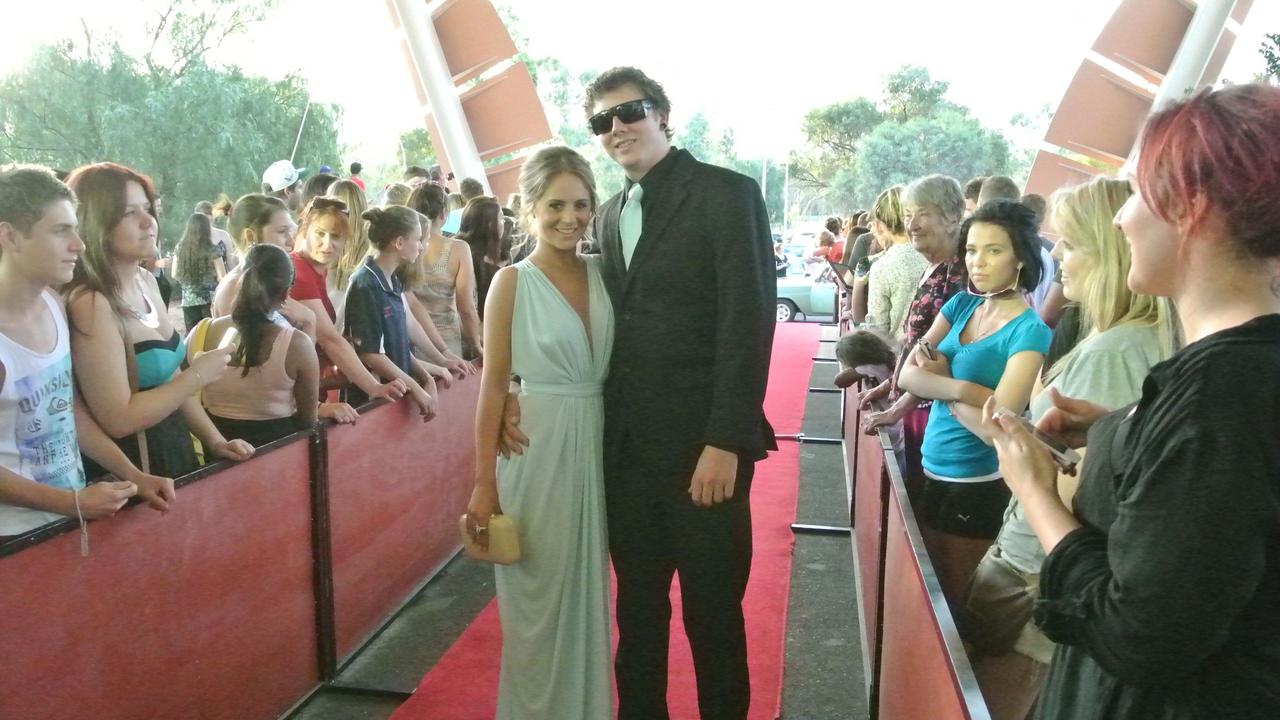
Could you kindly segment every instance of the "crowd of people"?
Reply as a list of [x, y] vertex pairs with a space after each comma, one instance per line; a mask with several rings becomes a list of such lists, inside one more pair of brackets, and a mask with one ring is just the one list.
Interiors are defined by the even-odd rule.
[[888, 430], [930, 555], [993, 718], [1274, 718], [1280, 707], [1280, 357], [1280, 151], [1280, 89], [1257, 84], [1203, 92], [1153, 114], [1144, 128], [1134, 172], [1126, 179], [1096, 178], [1043, 197], [1023, 195], [1008, 177], [976, 178], [965, 184], [937, 174], [885, 192], [877, 200], [871, 234], [882, 249], [866, 258], [869, 310], [860, 316], [856, 282], [845, 317], [855, 325], [837, 344], [840, 387], [860, 381], [864, 431]]
[[324, 168], [304, 181], [292, 163], [284, 159], [266, 167], [259, 192], [199, 203], [190, 215], [166, 271], [159, 258], [159, 206], [150, 178], [135, 169], [104, 161], [61, 173], [32, 165], [0, 169], [0, 255], [6, 298], [0, 321], [0, 421], [13, 429], [0, 444], [0, 476], [0, 539], [18, 536], [64, 516], [87, 520], [109, 516], [135, 494], [162, 511], [176, 501], [173, 480], [217, 459], [246, 460], [260, 447], [324, 420], [353, 424], [369, 399], [409, 399], [427, 421], [437, 413], [437, 387], [478, 372], [483, 285], [478, 286], [470, 248], [483, 247], [490, 265], [511, 264], [513, 233], [494, 232], [494, 199], [478, 193], [460, 210], [466, 231], [444, 234], [448, 197], [442, 178], [406, 171], [412, 190], [400, 203], [371, 208], [355, 162], [345, 179]]
[[[757, 184], [671, 146], [670, 103], [661, 85], [634, 68], [613, 68], [587, 87], [586, 124], [627, 176], [625, 191], [601, 203], [588, 163], [570, 148], [543, 148], [525, 163], [520, 193], [504, 205], [469, 178], [452, 195], [438, 169], [412, 168], [372, 207], [357, 162], [344, 179], [327, 167], [305, 179], [287, 159], [267, 166], [258, 192], [200, 204], [188, 219], [172, 267], [184, 323], [179, 328], [154, 263], [158, 253], [157, 197], [146, 174], [108, 161], [77, 168], [64, 178], [35, 165], [0, 168], [0, 541], [60, 518], [108, 518], [135, 495], [162, 512], [178, 502], [172, 480], [216, 459], [249, 460], [258, 448], [325, 419], [350, 424], [368, 400], [410, 401], [425, 421], [438, 413], [438, 388], [483, 368], [476, 434], [477, 470], [465, 531], [483, 547], [491, 518], [506, 511], [520, 522], [525, 561], [496, 571], [504, 635], [499, 716], [597, 718], [612, 715], [608, 558], [617, 572], [619, 718], [664, 718], [670, 581], [678, 572], [703, 717], [744, 718], [750, 700], [741, 602], [751, 564], [749, 493], [754, 463], [776, 446], [762, 407], [772, 337], [769, 223]], [[889, 430], [923, 534], [993, 718], [1052, 718], [1275, 717], [1280, 711], [1280, 175], [1280, 88], [1246, 85], [1197, 94], [1155, 113], [1145, 126], [1132, 178], [1097, 178], [1045, 198], [1022, 194], [1010, 178], [931, 175], [880, 192], [870, 210], [828, 220], [811, 258], [848, 272], [852, 332], [839, 340], [840, 386], [863, 380], [864, 431]], [[1051, 439], [1088, 451], [1081, 465]]]

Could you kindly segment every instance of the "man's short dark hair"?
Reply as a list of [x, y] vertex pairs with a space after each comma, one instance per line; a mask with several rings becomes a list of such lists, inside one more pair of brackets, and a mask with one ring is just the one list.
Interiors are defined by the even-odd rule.
[[988, 177], [983, 181], [978, 200], [980, 205], [997, 200], [1008, 200], [1016, 202], [1021, 201], [1022, 193], [1017, 184], [1010, 177], [997, 175]]
[[50, 205], [61, 200], [76, 202], [74, 193], [47, 168], [33, 165], [11, 165], [0, 167], [0, 222], [9, 223], [24, 235], [29, 234], [34, 226], [44, 215]]
[[358, 175], [363, 169], [363, 165], [359, 162], [352, 162], [349, 167], [349, 171], [351, 175]]
[[986, 178], [982, 175], [971, 179], [966, 183], [963, 189], [963, 195], [966, 200], [970, 200], [976, 203], [980, 195], [983, 184]]
[[836, 217], [828, 217], [824, 224], [825, 229], [829, 231], [834, 235], [838, 235], [842, 228], [842, 222], [840, 218]]
[[[593, 113], [593, 106], [600, 96], [628, 85], [635, 87], [648, 99], [653, 102], [655, 111], [665, 114], [669, 117], [671, 110], [671, 103], [662, 86], [635, 67], [620, 66], [609, 69], [600, 75], [588, 85], [585, 92], [584, 113], [589, 118]], [[664, 131], [668, 139], [674, 136], [674, 132], [668, 119]]]
[[469, 201], [484, 194], [484, 188], [480, 181], [473, 178], [465, 178], [460, 181], [459, 189], [461, 194], [465, 200]]
[[1018, 200], [995, 199], [987, 202], [977, 208], [961, 227], [961, 248], [966, 244], [969, 230], [974, 223], [981, 223], [998, 226], [1004, 230], [1010, 239], [1013, 250], [1022, 267], [1018, 276], [1018, 287], [1028, 293], [1034, 291], [1042, 279], [1044, 270], [1041, 253], [1039, 225], [1033, 212]]
[[420, 166], [412, 165], [407, 167], [403, 175], [403, 178], [406, 182], [415, 178], [429, 178], [430, 176], [427, 170]]
[[1042, 195], [1034, 193], [1028, 193], [1021, 198], [1021, 202], [1035, 213], [1037, 217], [1037, 222], [1042, 224], [1045, 218], [1048, 207], [1047, 201]]

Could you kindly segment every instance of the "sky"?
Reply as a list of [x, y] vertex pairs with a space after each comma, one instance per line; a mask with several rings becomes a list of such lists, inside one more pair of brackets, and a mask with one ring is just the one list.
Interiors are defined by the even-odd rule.
[[[799, 124], [809, 109], [863, 95], [877, 97], [883, 77], [905, 63], [925, 66], [936, 79], [949, 81], [951, 100], [967, 106], [989, 127], [1006, 128], [1012, 116], [1054, 106], [1119, 0], [897, 0], [893, 3], [844, 0], [793, 0], [765, 6], [726, 0], [652, 0], [628, 4], [578, 0], [498, 0], [512, 11], [531, 56], [555, 56], [575, 73], [622, 64], [636, 65], [664, 84], [673, 104], [673, 123], [701, 110], [716, 130], [733, 129], [741, 155], [779, 159], [804, 142]], [[394, 161], [399, 132], [421, 125], [421, 116], [384, 0], [281, 0], [275, 13], [245, 36], [227, 40], [213, 58], [273, 78], [295, 71], [308, 79], [315, 99], [344, 106], [343, 139], [350, 157], [366, 163]], [[165, 0], [140, 0], [128, 4], [95, 0], [0, 0], [7, 33], [0, 45], [0, 76], [19, 66], [35, 44], [80, 34], [82, 21], [98, 32], [113, 27], [127, 45], [139, 43], [150, 14]], [[1257, 0], [1222, 77], [1244, 82], [1264, 66], [1257, 49], [1263, 32], [1280, 32], [1280, 1]]]

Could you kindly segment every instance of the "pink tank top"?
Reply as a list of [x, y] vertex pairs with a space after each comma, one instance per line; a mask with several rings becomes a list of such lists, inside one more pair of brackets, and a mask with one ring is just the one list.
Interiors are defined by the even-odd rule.
[[294, 397], [294, 380], [286, 374], [285, 360], [290, 342], [295, 329], [288, 327], [280, 329], [273, 343], [269, 357], [263, 364], [249, 369], [247, 376], [242, 376], [243, 368], [232, 366], [217, 380], [204, 388], [203, 403], [210, 414], [224, 418], [238, 420], [267, 420], [291, 417], [297, 412]]

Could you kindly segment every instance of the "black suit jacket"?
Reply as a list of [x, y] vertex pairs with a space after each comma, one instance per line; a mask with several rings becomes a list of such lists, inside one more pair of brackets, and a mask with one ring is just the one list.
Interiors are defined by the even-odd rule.
[[691, 472], [705, 444], [736, 452], [745, 460], [760, 460], [777, 445], [762, 408], [774, 333], [776, 284], [770, 229], [760, 189], [754, 180], [734, 172], [700, 162], [685, 150], [673, 150], [659, 184], [645, 188], [642, 231], [629, 268], [624, 263], [618, 226], [624, 195], [616, 195], [600, 207], [595, 232], [604, 258], [604, 278], [615, 309], [616, 328], [610, 372], [605, 388], [605, 451], [607, 464], [638, 462], [679, 473]]

